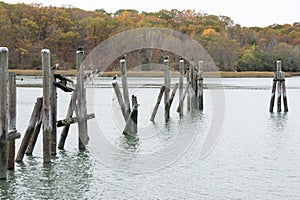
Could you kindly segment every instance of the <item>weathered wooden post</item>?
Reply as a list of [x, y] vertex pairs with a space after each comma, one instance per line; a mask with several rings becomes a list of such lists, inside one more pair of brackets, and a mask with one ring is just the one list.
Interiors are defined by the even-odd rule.
[[76, 112], [78, 119], [79, 142], [79, 149], [84, 149], [88, 142], [89, 138], [87, 132], [87, 120], [85, 119], [87, 114], [86, 103], [86, 94], [84, 86], [84, 67], [83, 63], [84, 55], [84, 51], [80, 50], [79, 49], [76, 53], [76, 57], [77, 75], [77, 112]]
[[8, 124], [8, 120], [7, 99], [7, 83], [8, 63], [8, 48], [4, 47], [0, 47], [0, 95], [1, 93], [0, 100], [0, 179], [7, 179], [7, 144]]
[[170, 97], [168, 103], [168, 110], [170, 110], [171, 106], [175, 96], [176, 92], [178, 88], [178, 85], [180, 84], [176, 83], [173, 89]]
[[281, 67], [281, 61], [279, 60], [277, 60], [277, 80], [278, 78], [277, 85], [277, 95], [278, 93], [277, 100], [277, 112], [281, 112], [281, 106], [282, 92], [281, 81], [282, 83], [281, 74], [282, 74]]
[[203, 110], [203, 102], [204, 104], [203, 99], [203, 61], [199, 61], [198, 66], [198, 94], [199, 106], [199, 110]]
[[159, 94], [154, 108], [151, 116], [150, 121], [154, 121], [156, 115], [161, 101], [163, 95], [165, 90], [165, 86], [161, 86]]
[[[68, 108], [66, 116], [66, 120], [67, 119], [72, 117], [75, 110], [76, 105], [77, 93], [75, 89], [72, 94], [70, 102]], [[64, 127], [61, 132], [61, 135], [58, 146], [59, 149], [63, 149], [64, 147], [65, 141], [68, 135], [69, 130], [70, 126], [71, 125], [68, 125], [64, 126]]]
[[288, 109], [287, 96], [286, 90], [285, 79], [284, 73], [282, 73], [282, 84], [283, 98], [284, 108], [284, 112], [288, 112]]
[[281, 60], [280, 59], [276, 61], [277, 65], [277, 70], [274, 74], [273, 84], [272, 89], [271, 97], [269, 111], [272, 112], [273, 112], [274, 102], [275, 102], [276, 86], [277, 88], [277, 96], [278, 94], [277, 101], [277, 112], [281, 112], [281, 103], [282, 97], [283, 95], [284, 111], [284, 112], [288, 112], [288, 107], [287, 98], [285, 81], [284, 72], [282, 72], [281, 64]]
[[123, 57], [120, 61], [122, 80], [122, 84], [124, 100], [125, 106], [125, 110], [127, 114], [128, 115], [129, 115], [131, 111], [130, 112], [130, 107], [129, 94], [128, 89], [127, 74], [126, 65], [126, 61]]
[[112, 83], [112, 85], [114, 89], [118, 102], [121, 108], [122, 114], [124, 118], [125, 121], [127, 121], [129, 115], [127, 111], [126, 112], [125, 104], [123, 100], [123, 99], [118, 83], [116, 80], [113, 80]]
[[183, 114], [183, 84], [184, 68], [184, 60], [181, 58], [179, 62], [179, 113], [181, 117]]
[[164, 95], [165, 114], [165, 120], [168, 121], [170, 117], [170, 112], [168, 104], [170, 96], [171, 79], [169, 64], [169, 61], [167, 56], [164, 60], [164, 84], [165, 88]]
[[51, 108], [51, 132], [52, 130], [51, 137], [51, 155], [56, 155], [57, 137], [57, 128], [56, 124], [57, 118], [57, 91], [56, 87], [54, 83], [56, 83], [56, 76], [55, 78], [56, 69], [54, 68], [55, 69], [51, 69], [51, 90], [50, 94]]
[[[9, 92], [8, 99], [8, 124], [9, 132], [16, 132], [16, 74], [15, 72], [11, 72], [9, 73], [8, 92]], [[7, 154], [8, 158], [7, 163], [7, 169], [9, 170], [13, 170], [15, 165], [15, 138], [12, 138], [12, 140], [8, 141]]]
[[196, 109], [197, 105], [197, 97], [196, 99], [197, 93], [197, 80], [196, 76], [197, 74], [195, 68], [195, 63], [193, 58], [190, 62], [190, 76], [191, 92], [191, 109], [194, 110]]
[[51, 80], [50, 75], [51, 77], [50, 68], [50, 51], [47, 49], [43, 49], [41, 52], [42, 59], [43, 77], [43, 104], [42, 111], [43, 117], [42, 121], [43, 125], [43, 161], [44, 163], [48, 163], [50, 162], [51, 154], [51, 125], [50, 108], [51, 110], [50, 102], [51, 82]]
[[187, 91], [186, 96], [187, 94], [187, 111], [190, 111], [191, 109], [191, 99], [190, 92], [191, 88], [190, 90], [191, 86], [191, 70], [190, 66], [187, 70], [186, 74], [187, 74], [186, 80], [187, 84], [187, 88], [186, 86], [187, 90], [185, 91]]
[[194, 59], [191, 60], [191, 64], [192, 72], [191, 70], [192, 74], [191, 76], [192, 78], [192, 86], [194, 91], [193, 95], [194, 93], [194, 96], [197, 96], [197, 91], [198, 93], [197, 89], [198, 85], [197, 84], [197, 75], [195, 67], [195, 63]]
[[277, 72], [274, 72], [274, 76], [273, 81], [272, 90], [270, 103], [269, 112], [273, 112], [274, 105], [275, 101], [276, 88], [277, 82]]
[[36, 102], [32, 113], [29, 122], [29, 124], [24, 134], [21, 145], [20, 145], [18, 153], [16, 158], [16, 162], [18, 162], [22, 161], [26, 150], [31, 139], [31, 137], [35, 129], [36, 124], [40, 116], [42, 108], [43, 98], [37, 98], [37, 102]]
[[132, 118], [132, 129], [134, 134], [137, 134], [138, 130], [138, 107], [139, 105], [137, 101], [137, 96], [133, 95], [132, 96], [132, 112], [130, 117]]
[[38, 134], [39, 135], [42, 124], [43, 115], [41, 111], [42, 110], [38, 111], [37, 119], [31, 136], [25, 153], [27, 154], [25, 155], [32, 155], [36, 142], [38, 138]]
[[137, 128], [138, 108], [137, 97], [133, 95], [132, 96], [132, 108], [133, 108], [128, 118], [124, 129], [123, 134], [128, 135], [135, 136], [137, 133]]

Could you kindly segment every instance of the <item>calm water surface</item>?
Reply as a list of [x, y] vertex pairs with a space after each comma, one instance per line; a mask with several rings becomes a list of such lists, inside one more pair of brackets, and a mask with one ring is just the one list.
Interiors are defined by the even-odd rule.
[[[210, 89], [205, 89], [205, 108], [203, 112], [187, 112], [186, 107], [184, 116], [181, 120], [176, 112], [178, 101], [176, 95], [172, 109], [170, 122], [164, 124], [163, 115], [163, 107], [160, 107], [155, 123], [150, 123], [149, 119], [159, 91], [156, 84], [161, 84], [164, 80], [157, 78], [129, 78], [130, 92], [138, 95], [139, 109], [139, 134], [137, 138], [126, 137], [121, 134], [124, 124], [116, 99], [110, 84], [110, 78], [94, 80], [94, 86], [88, 89], [89, 98], [88, 103], [88, 110], [96, 114], [96, 119], [89, 121], [90, 142], [87, 151], [78, 151], [77, 136], [77, 127], [73, 124], [66, 142], [65, 150], [60, 150], [53, 159], [51, 164], [43, 165], [42, 160], [42, 146], [40, 137], [35, 150], [32, 156], [25, 156], [24, 161], [16, 164], [15, 172], [9, 172], [7, 182], [0, 182], [0, 199], [7, 199], [296, 199], [300, 199], [300, 133], [300, 78], [295, 77], [286, 79], [289, 108], [290, 112], [269, 114], [268, 109], [271, 90], [272, 79], [268, 78], [256, 79], [222, 79], [222, 88], [218, 79], [206, 79], [205, 82]], [[35, 101], [42, 93], [41, 88], [18, 88], [18, 130], [24, 134]], [[201, 156], [202, 148], [209, 132], [220, 136], [216, 138], [216, 145], [207, 157]], [[70, 94], [59, 92], [58, 97], [58, 119], [63, 118], [70, 98]], [[218, 100], [224, 107], [225, 112], [216, 110], [213, 91], [218, 93], [224, 93], [225, 97]], [[224, 117], [216, 121], [213, 117], [223, 113]], [[218, 133], [213, 132], [213, 128], [220, 125], [221, 129]], [[40, 79], [29, 79], [29, 83], [39, 83]], [[17, 140], [17, 147], [21, 141]]]

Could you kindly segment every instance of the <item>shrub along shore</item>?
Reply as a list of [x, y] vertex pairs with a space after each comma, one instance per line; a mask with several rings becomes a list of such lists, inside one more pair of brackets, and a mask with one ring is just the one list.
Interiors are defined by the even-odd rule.
[[[261, 78], [272, 77], [274, 76], [274, 72], [260, 72], [256, 71], [236, 72], [226, 72], [220, 71], [222, 72], [204, 72], [204, 77], [209, 78], [221, 77], [224, 78]], [[129, 77], [162, 77], [164, 76], [164, 72], [162, 71], [129, 71], [128, 74]], [[16, 72], [17, 76], [42, 76], [42, 70], [8, 70], [11, 72]], [[107, 71], [109, 72], [104, 72], [99, 74], [100, 76], [107, 77], [111, 77], [115, 75], [121, 76], [121, 72], [119, 71]], [[57, 73], [58, 73], [65, 76], [75, 76], [76, 74], [76, 70], [58, 70]], [[296, 76], [300, 76], [300, 71], [298, 74], [297, 72], [293, 73], [289, 72], [286, 72], [285, 75], [287, 77]], [[172, 77], [178, 77], [179, 73], [175, 71], [172, 72]]]

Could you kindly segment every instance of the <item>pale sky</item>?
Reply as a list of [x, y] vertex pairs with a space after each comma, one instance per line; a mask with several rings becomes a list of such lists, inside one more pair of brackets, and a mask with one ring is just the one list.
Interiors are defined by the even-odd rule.
[[218, 15], [225, 15], [231, 18], [234, 22], [243, 26], [259, 26], [264, 27], [275, 23], [280, 24], [300, 22], [300, 0], [250, 0], [246, 1], [238, 0], [126, 0], [53, 0], [1, 0], [7, 3], [40, 3], [47, 5], [60, 6], [64, 4], [71, 5], [86, 10], [104, 9], [108, 12], [114, 12], [119, 9], [135, 9], [141, 11], [157, 11], [163, 9], [176, 9], [180, 10], [187, 9], [192, 9], [196, 11], [200, 11], [203, 13]]

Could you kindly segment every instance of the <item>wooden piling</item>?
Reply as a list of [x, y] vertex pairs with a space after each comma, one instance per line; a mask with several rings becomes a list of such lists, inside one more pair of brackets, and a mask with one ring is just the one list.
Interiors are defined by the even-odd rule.
[[19, 148], [19, 150], [16, 158], [16, 162], [18, 162], [22, 161], [26, 150], [30, 140], [33, 132], [35, 128], [36, 123], [39, 117], [42, 107], [43, 98], [37, 98], [34, 108], [29, 121], [29, 124], [24, 134], [22, 142]]
[[76, 56], [77, 76], [77, 116], [79, 121], [78, 122], [78, 128], [79, 136], [78, 134], [79, 145], [79, 149], [85, 149], [89, 139], [87, 132], [87, 120], [85, 120], [85, 117], [87, 113], [86, 108], [86, 94], [84, 86], [84, 64], [83, 66], [84, 52], [80, 50], [76, 52]]
[[42, 109], [43, 117], [42, 121], [43, 125], [43, 161], [44, 163], [48, 163], [50, 162], [51, 154], [51, 132], [52, 134], [51, 125], [51, 118], [50, 114], [51, 110], [50, 99], [51, 86], [50, 59], [50, 51], [47, 49], [43, 49], [41, 52], [42, 61], [43, 75], [43, 105]]
[[27, 147], [25, 153], [27, 155], [32, 155], [34, 148], [38, 138], [38, 134], [39, 135], [42, 124], [42, 121], [43, 115], [41, 111], [39, 111], [37, 118], [39, 119], [37, 120], [35, 125], [31, 136]]
[[[16, 130], [16, 74], [15, 72], [11, 72], [9, 73], [8, 90], [8, 126], [9, 130]], [[14, 170], [15, 162], [15, 139], [8, 141], [7, 154], [7, 169], [10, 170]]]
[[179, 64], [179, 115], [182, 116], [183, 114], [183, 84], [184, 68], [184, 60], [182, 59], [180, 59]]
[[165, 86], [162, 86], [160, 89], [160, 90], [156, 103], [151, 116], [150, 121], [154, 121], [156, 115], [161, 101], [163, 94], [164, 94]]
[[[122, 80], [123, 96], [124, 98], [125, 110], [127, 114], [128, 117], [131, 111], [130, 108], [129, 94], [128, 89], [127, 75], [126, 62], [126, 60], [125, 59], [121, 59], [120, 61]], [[128, 119], [127, 117], [126, 121]]]
[[132, 96], [132, 106], [133, 108], [129, 116], [124, 129], [123, 134], [128, 135], [135, 136], [137, 133], [137, 124], [138, 112], [138, 108], [137, 97], [133, 95]]
[[190, 94], [191, 88], [191, 69], [190, 66], [187, 72], [187, 79], [186, 77], [187, 84], [186, 82], [187, 86], [186, 88], [188, 89], [186, 90], [187, 94], [186, 92], [187, 98], [187, 111], [190, 111], [191, 109], [191, 98]]
[[204, 97], [203, 92], [203, 61], [199, 61], [198, 66], [198, 96], [199, 106], [199, 110], [203, 110], [203, 103], [204, 105], [203, 99], [203, 95]]
[[193, 96], [197, 96], [197, 74], [195, 68], [195, 62], [193, 58], [190, 63], [191, 75], [191, 79], [193, 91]]
[[55, 85], [54, 84], [56, 81], [55, 75], [56, 71], [57, 70], [53, 69], [51, 71], [51, 85], [50, 83], [51, 89], [50, 95], [51, 113], [51, 155], [56, 155], [57, 137], [57, 128], [56, 124], [57, 118], [57, 90]]
[[[281, 112], [281, 107], [282, 93], [281, 80], [277, 81], [277, 92], [278, 96], [277, 97], [277, 112]], [[280, 76], [278, 77], [281, 77], [281, 73], [277, 74]]]
[[164, 95], [165, 114], [165, 120], [168, 121], [170, 117], [168, 102], [169, 102], [170, 94], [171, 78], [169, 66], [169, 62], [168, 58], [165, 58], [164, 63], [164, 84], [165, 88]]
[[123, 100], [123, 98], [118, 84], [116, 80], [115, 79], [112, 83], [112, 85], [114, 89], [118, 102], [121, 108], [122, 114], [126, 123], [127, 120], [129, 115], [127, 111], [126, 112], [125, 104]]
[[271, 98], [270, 103], [269, 112], [271, 112], [272, 114], [273, 110], [275, 101], [276, 88], [277, 82], [277, 72], [275, 72], [274, 75], [273, 83], [272, 88]]
[[132, 108], [133, 108], [131, 117], [132, 121], [132, 129], [134, 134], [137, 134], [138, 130], [138, 107], [139, 105], [137, 101], [137, 96], [133, 95], [132, 96]]
[[281, 61], [280, 59], [276, 61], [277, 65], [277, 95], [278, 93], [277, 100], [277, 112], [281, 112], [281, 104], [282, 94], [281, 81], [282, 81], [281, 77], [282, 71], [281, 65]]
[[7, 179], [7, 144], [8, 124], [8, 119], [7, 98], [7, 84], [8, 64], [8, 48], [4, 47], [0, 47], [0, 95], [1, 93], [0, 100], [0, 179]]
[[[68, 126], [75, 123], [78, 123], [78, 118], [76, 117], [69, 117], [71, 118], [67, 118], [62, 120], [58, 120], [57, 123], [57, 127], [61, 127]], [[95, 118], [95, 114], [93, 113], [91, 114], [87, 114], [85, 118], [87, 120]]]
[[282, 86], [283, 98], [284, 108], [284, 112], [288, 112], [288, 108], [287, 97], [286, 89], [285, 80], [284, 73], [282, 73]]
[[273, 112], [274, 103], [275, 101], [276, 90], [277, 88], [277, 96], [278, 94], [277, 101], [277, 112], [281, 112], [282, 108], [281, 103], [282, 98], [283, 98], [284, 110], [284, 112], [288, 112], [288, 107], [287, 98], [285, 81], [284, 72], [282, 72], [281, 62], [280, 58], [278, 61], [277, 59], [277, 70], [274, 74], [271, 97], [269, 111], [272, 112]]
[[[187, 84], [184, 91], [183, 96], [183, 101], [182, 99], [183, 103], [189, 91], [190, 87], [190, 86], [187, 82]], [[177, 112], [181, 111], [180, 110], [180, 106], [177, 107]]]
[[[70, 102], [68, 108], [66, 116], [66, 118], [68, 118], [72, 117], [75, 110], [76, 104], [77, 95], [77, 91], [75, 89], [72, 94]], [[64, 147], [65, 142], [68, 135], [69, 130], [70, 126], [71, 125], [66, 125], [62, 130], [60, 139], [58, 144], [58, 148], [61, 149], [65, 148]]]
[[174, 87], [171, 94], [170, 98], [168, 102], [168, 111], [170, 111], [171, 106], [175, 96], [176, 92], [178, 88], [178, 84], [179, 85], [177, 82], [174, 86]]
[[190, 80], [191, 88], [191, 92], [190, 96], [191, 94], [190, 100], [191, 98], [191, 109], [194, 110], [197, 108], [197, 97], [196, 99], [197, 93], [197, 82], [195, 66], [194, 59], [192, 59], [190, 63]]

